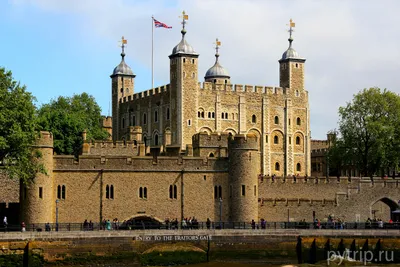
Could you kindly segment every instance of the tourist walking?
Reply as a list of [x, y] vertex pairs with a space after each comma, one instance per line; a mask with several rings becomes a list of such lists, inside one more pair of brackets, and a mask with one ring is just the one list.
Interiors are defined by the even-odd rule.
[[7, 218], [8, 217], [4, 216], [3, 223], [4, 230], [6, 233], [8, 224]]

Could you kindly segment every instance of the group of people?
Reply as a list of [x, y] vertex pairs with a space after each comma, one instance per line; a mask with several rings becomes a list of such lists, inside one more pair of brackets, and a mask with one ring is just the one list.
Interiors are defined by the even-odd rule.
[[[184, 218], [181, 223], [181, 228], [184, 229], [197, 229], [199, 228], [199, 224], [197, 219], [194, 217], [190, 217], [188, 218]], [[166, 229], [178, 229], [179, 227], [179, 222], [177, 218], [171, 220], [168, 218], [166, 218], [165, 221]]]
[[86, 218], [83, 224], [83, 230], [86, 231], [90, 230], [94, 230], [94, 225], [92, 221], [90, 219], [89, 223]]
[[253, 219], [251, 222], [251, 228], [254, 229], [266, 229], [266, 220], [262, 218], [260, 221], [260, 224], [256, 224], [256, 223]]
[[120, 223], [119, 222], [118, 218], [114, 218], [112, 222], [111, 223], [110, 219], [106, 220], [105, 218], [102, 222], [101, 229], [106, 230], [119, 230]]

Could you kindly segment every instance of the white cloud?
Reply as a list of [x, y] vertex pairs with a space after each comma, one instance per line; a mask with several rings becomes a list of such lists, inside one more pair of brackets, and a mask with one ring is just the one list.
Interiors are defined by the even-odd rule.
[[174, 2], [158, 0], [142, 1], [104, 0], [13, 0], [16, 7], [27, 6], [34, 6], [53, 13], [72, 13], [83, 18], [85, 22], [83, 28], [77, 29], [85, 33], [90, 33], [106, 40], [117, 40], [123, 31], [129, 40], [128, 55], [130, 61], [135, 61], [150, 68], [151, 15], [164, 22], [173, 26], [172, 30], [156, 29], [155, 38], [155, 71], [158, 79], [168, 83], [169, 75], [168, 55], [180, 39], [180, 22], [178, 17], [182, 9], [186, 10], [189, 15], [187, 40], [200, 55], [199, 68], [199, 77], [203, 77], [205, 72], [214, 62], [213, 42], [217, 36], [222, 42], [220, 61], [229, 71], [234, 83], [278, 86], [278, 60], [288, 45], [287, 22], [292, 17], [296, 23], [293, 46], [306, 59], [306, 86], [310, 95], [312, 137], [322, 139], [327, 131], [336, 127], [338, 107], [351, 100], [353, 94], [364, 87], [381, 86], [399, 93], [400, 78], [398, 76], [400, 50], [398, 46], [400, 35], [397, 29], [400, 19], [396, 12], [400, 7], [400, 2], [393, 0], [371, 1], [312, 1], [212, 0], [182, 0]]

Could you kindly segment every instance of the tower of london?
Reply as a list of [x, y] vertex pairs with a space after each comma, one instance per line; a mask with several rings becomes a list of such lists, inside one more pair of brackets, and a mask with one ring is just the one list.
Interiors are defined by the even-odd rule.
[[348, 221], [366, 220], [374, 209], [382, 219], [393, 217], [392, 212], [400, 208], [396, 200], [400, 192], [398, 181], [372, 181], [359, 178], [335, 178], [311, 176], [311, 163], [310, 116], [308, 92], [305, 88], [305, 58], [300, 57], [294, 47], [291, 27], [288, 46], [281, 56], [277, 56], [279, 72], [279, 86], [267, 86], [232, 84], [233, 77], [224, 66], [217, 41], [214, 62], [204, 75], [198, 72], [199, 54], [189, 43], [184, 18], [181, 39], [168, 56], [170, 64], [170, 83], [150, 90], [135, 93], [135, 79], [139, 79], [125, 61], [125, 48], [123, 43], [120, 62], [111, 73], [112, 117], [105, 118], [103, 125], [112, 136], [111, 140], [87, 140], [85, 131], [82, 135], [84, 141], [81, 154], [77, 160], [73, 155], [53, 155], [54, 140], [51, 133], [43, 131], [34, 148], [44, 155], [41, 159], [48, 173], [36, 176], [34, 184], [15, 186], [15, 198], [1, 199], [5, 194], [0, 194], [0, 201], [20, 212], [19, 220], [29, 224], [51, 222], [70, 223], [91, 220], [95, 222], [116, 218], [121, 221], [135, 219], [163, 222], [167, 218], [178, 218], [194, 217], [201, 221], [249, 222], [253, 220], [283, 221], [310, 220], [334, 214]]

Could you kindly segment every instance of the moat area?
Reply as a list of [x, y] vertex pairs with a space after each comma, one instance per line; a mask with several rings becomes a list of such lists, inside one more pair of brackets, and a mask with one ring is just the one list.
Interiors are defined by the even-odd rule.
[[[395, 229], [341, 230], [312, 229], [272, 230], [250, 230], [183, 230], [111, 231], [40, 232], [27, 232], [1, 233], [0, 238], [0, 262], [8, 257], [7, 261], [12, 259], [19, 264], [6, 266], [23, 266], [18, 263], [22, 261], [35, 261], [39, 264], [31, 266], [62, 266], [109, 267], [113, 266], [126, 267], [151, 266], [179, 266], [210, 267], [218, 266], [225, 267], [232, 266], [243, 267], [295, 265], [300, 266], [307, 266], [311, 263], [317, 263], [310, 266], [327, 266], [329, 256], [342, 256], [345, 250], [358, 256], [353, 259], [358, 260], [361, 253], [370, 257], [366, 262], [381, 263], [400, 263], [400, 230]], [[384, 257], [378, 258], [380, 252], [385, 252]], [[336, 266], [331, 260], [330, 266]], [[358, 264], [351, 261], [351, 265]], [[298, 265], [298, 261], [304, 264]]]

